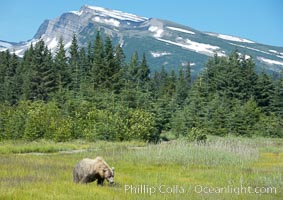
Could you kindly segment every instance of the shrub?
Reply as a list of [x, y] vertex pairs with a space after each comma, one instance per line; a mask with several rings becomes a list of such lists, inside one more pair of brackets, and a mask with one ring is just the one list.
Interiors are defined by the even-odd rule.
[[187, 138], [190, 141], [205, 142], [207, 138], [206, 133], [204, 129], [201, 129], [194, 127], [193, 128], [192, 127], [188, 133]]

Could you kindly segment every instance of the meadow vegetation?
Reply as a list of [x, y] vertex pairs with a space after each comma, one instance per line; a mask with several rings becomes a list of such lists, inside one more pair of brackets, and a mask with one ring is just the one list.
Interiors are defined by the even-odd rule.
[[[108, 142], [102, 141], [93, 143], [80, 140], [66, 143], [58, 143], [43, 141], [29, 143], [21, 142], [9, 142], [1, 143], [0, 156], [0, 199], [108, 199], [211, 199], [281, 199], [283, 182], [283, 140], [279, 139], [253, 138], [230, 138], [208, 137], [206, 143], [189, 142], [182, 140], [177, 140], [154, 145], [141, 142]], [[104, 187], [99, 187], [94, 183], [83, 185], [72, 183], [72, 171], [75, 164], [81, 159], [86, 157], [93, 158], [99, 155], [103, 156], [110, 166], [115, 166], [115, 185], [111, 186], [106, 183]], [[233, 188], [245, 187], [276, 188], [276, 192], [261, 194], [242, 192], [232, 192], [210, 193], [200, 192], [200, 186], [208, 188], [235, 187]], [[138, 192], [132, 188], [137, 188], [143, 186], [148, 190]], [[148, 188], [157, 189], [155, 193], [150, 194]]]

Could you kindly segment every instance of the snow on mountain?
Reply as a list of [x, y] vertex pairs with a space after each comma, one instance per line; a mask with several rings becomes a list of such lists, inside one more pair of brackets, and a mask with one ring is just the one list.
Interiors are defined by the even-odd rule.
[[[180, 65], [183, 66], [188, 66], [188, 62], [184, 62]], [[191, 67], [195, 66], [197, 64], [195, 63], [189, 63]]]
[[118, 27], [120, 26], [120, 22], [119, 21], [112, 18], [108, 19], [104, 19], [97, 16], [92, 19], [96, 22], [101, 23], [108, 24], [112, 26]]
[[179, 28], [167, 26], [166, 28], [177, 31], [190, 34], [196, 34], [194, 32]]
[[161, 37], [164, 31], [163, 29], [157, 26], [151, 26], [147, 29], [151, 32], [154, 32], [154, 34], [155, 32], [154, 37], [159, 38]]
[[269, 50], [269, 52], [273, 53], [277, 56], [275, 57], [282, 58], [283, 58], [283, 53], [279, 52], [275, 50]]
[[83, 14], [83, 11], [70, 11], [70, 13], [80, 16]]
[[256, 43], [250, 40], [245, 39], [233, 36], [221, 34], [211, 33], [206, 32], [208, 33], [205, 34], [209, 34], [208, 35], [220, 38], [226, 40], [238, 42], [249, 43]]
[[269, 59], [262, 57], [257, 57], [257, 59], [269, 65], [274, 65], [272, 64], [279, 65], [283, 66], [283, 62], [278, 61], [270, 59]]
[[269, 52], [277, 54], [278, 53], [280, 53], [274, 50], [269, 50]]
[[195, 42], [189, 39], [183, 39], [182, 37], [178, 37], [177, 39], [176, 37], [176, 42], [159, 38], [157, 38], [157, 39], [166, 43], [172, 44], [183, 48], [186, 49], [202, 54], [209, 56], [212, 56], [217, 52], [219, 56], [225, 56], [225, 55], [222, 51], [218, 52], [220, 49], [220, 47], [211, 45], [209, 44]]
[[100, 7], [92, 6], [90, 6], [86, 5], [85, 8], [88, 8], [92, 10], [95, 15], [99, 15], [104, 17], [106, 16], [116, 18], [114, 19], [125, 20], [137, 22], [142, 22], [148, 20], [148, 18], [142, 17], [140, 17], [136, 15], [123, 12], [115, 10], [112, 10]]
[[168, 55], [169, 55], [173, 54], [169, 52], [155, 51], [157, 52], [152, 51], [150, 52], [152, 56], [152, 57], [156, 58]]
[[58, 45], [58, 43], [57, 38], [53, 38], [50, 42], [49, 41], [47, 45], [49, 49], [55, 49]]
[[232, 45], [244, 48], [248, 49], [262, 53], [269, 55], [273, 55], [272, 54], [266, 51], [264, 51], [254, 48], [246, 46], [233, 43], [229, 43], [229, 44], [233, 44]]
[[0, 51], [4, 51], [13, 47], [14, 46], [10, 43], [2, 41], [0, 41]]
[[1, 41], [0, 42], [0, 47], [7, 48], [9, 48], [13, 46], [13, 45], [7, 42]]

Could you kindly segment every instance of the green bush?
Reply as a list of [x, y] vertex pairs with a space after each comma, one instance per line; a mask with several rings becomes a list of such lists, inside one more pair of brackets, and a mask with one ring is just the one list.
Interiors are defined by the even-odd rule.
[[35, 140], [44, 138], [57, 141], [66, 141], [71, 139], [72, 128], [73, 124], [71, 118], [65, 117], [61, 114], [60, 110], [54, 102], [45, 103], [43, 102], [33, 102], [30, 107], [27, 113], [25, 126], [24, 131], [24, 138], [28, 140]]
[[30, 102], [23, 101], [22, 103], [21, 101], [17, 107], [10, 107], [9, 112], [6, 117], [7, 117], [7, 119], [5, 127], [5, 132], [8, 138], [11, 139], [20, 139], [23, 137], [25, 124], [26, 122], [26, 114], [28, 111], [28, 109]]
[[258, 123], [255, 124], [254, 130], [254, 134], [257, 135], [267, 137], [283, 137], [283, 120], [280, 118], [271, 113], [270, 116], [266, 116], [265, 114], [261, 114], [259, 119]]
[[155, 140], [153, 139], [157, 136], [155, 136], [155, 119], [154, 114], [141, 110], [135, 109], [137, 110], [130, 110], [129, 113], [129, 118], [125, 120], [127, 127], [126, 134], [128, 138], [133, 139], [141, 139], [147, 141]]
[[84, 127], [83, 134], [87, 139], [92, 141], [97, 140], [112, 140], [112, 141], [116, 139], [116, 135], [119, 130], [118, 129], [119, 126], [117, 126], [118, 121], [120, 120], [116, 113], [115, 115], [109, 111], [105, 110], [100, 110], [93, 108], [92, 110], [88, 112], [86, 117], [84, 121], [81, 122], [85, 124]]
[[203, 129], [201, 129], [194, 127], [190, 129], [187, 136], [188, 141], [194, 141], [201, 142], [205, 142], [207, 138], [206, 133], [207, 132]]
[[142, 110], [132, 110], [132, 109], [121, 111], [113, 112], [106, 110], [100, 110], [95, 108], [88, 112], [87, 117], [80, 122], [83, 123], [82, 127], [84, 127], [83, 134], [86, 139], [91, 140], [121, 140], [119, 141], [127, 140], [131, 140], [135, 139], [148, 141], [154, 138], [155, 131], [155, 120], [153, 114]]
[[57, 120], [52, 120], [50, 126], [50, 131], [53, 132], [53, 135], [52, 139], [58, 142], [62, 142], [67, 141], [73, 138], [72, 137], [73, 122], [71, 118], [60, 118]]

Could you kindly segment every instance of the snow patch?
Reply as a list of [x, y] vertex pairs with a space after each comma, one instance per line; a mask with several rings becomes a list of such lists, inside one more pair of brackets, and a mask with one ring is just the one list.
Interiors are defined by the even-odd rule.
[[275, 50], [269, 50], [269, 52], [277, 54], [280, 53]]
[[[45, 43], [49, 43], [51, 39], [52, 38], [48, 37], [45, 39]], [[44, 36], [45, 38], [45, 35], [41, 36], [43, 37]]]
[[100, 17], [96, 16], [96, 18], [95, 16], [93, 20], [97, 22], [101, 22]]
[[269, 52], [276, 54], [278, 54], [276, 56], [280, 58], [283, 58], [282, 55], [283, 57], [283, 53], [279, 52], [275, 50], [269, 50]]
[[119, 21], [112, 18], [108, 19], [104, 19], [97, 16], [93, 18], [93, 21], [100, 23], [108, 24], [112, 26], [118, 27], [120, 26], [120, 22]]
[[105, 17], [109, 16], [110, 17], [121, 20], [127, 20], [137, 22], [142, 22], [147, 20], [149, 18], [141, 17], [137, 16], [137, 15], [126, 13], [120, 11], [107, 9], [101, 7], [89, 6], [85, 6], [88, 8], [94, 11], [96, 15], [99, 15]]
[[[247, 60], [251, 58], [251, 56], [250, 55], [246, 55], [246, 53], [244, 59]], [[242, 53], [238, 52], [236, 53], [240, 56], [244, 55]]]
[[14, 53], [18, 56], [22, 58], [24, 54], [24, 51], [25, 53], [26, 49], [18, 49], [20, 50], [16, 50]]
[[249, 55], [245, 55], [245, 59], [247, 60], [251, 58], [251, 56]]
[[53, 50], [54, 49], [57, 47], [58, 43], [57, 39], [55, 38], [53, 38], [51, 42], [47, 45], [49, 49]]
[[186, 49], [209, 56], [213, 56], [216, 52], [219, 56], [226, 56], [221, 52], [217, 52], [221, 49], [217, 46], [215, 46], [208, 44], [195, 42], [188, 39], [185, 40], [180, 37], [178, 37], [177, 40], [177, 42], [174, 42], [172, 41], [159, 38], [156, 38], [160, 41], [161, 41], [178, 46], [183, 48]]
[[83, 11], [70, 11], [70, 13], [80, 16], [83, 14]]
[[72, 43], [70, 40], [69, 42], [64, 45], [65, 50], [66, 49], [69, 49]]
[[154, 37], [159, 38], [161, 37], [164, 31], [163, 29], [156, 26], [150, 26], [148, 30], [151, 32], [152, 32], [156, 33], [154, 35]]
[[106, 23], [116, 27], [119, 27], [120, 26], [120, 22], [112, 18], [110, 19], [105, 19], [105, 21]]
[[257, 57], [258, 60], [270, 65], [279, 65], [283, 66], [283, 62], [278, 61], [269, 59], [262, 57]]
[[196, 34], [194, 32], [179, 28], [167, 26], [167, 28], [173, 30], [185, 33], [192, 34]]
[[11, 44], [4, 42], [0, 41], [0, 46], [7, 48], [11, 48], [13, 46]]
[[172, 55], [171, 54], [170, 52], [163, 52], [159, 51], [155, 52], [151, 51], [150, 54], [151, 52], [152, 57], [156, 58], [168, 55]]
[[[188, 63], [189, 62], [182, 62], [182, 64], [180, 65], [184, 66], [188, 66]], [[196, 63], [189, 63], [190, 64], [190, 68], [191, 67], [196, 65]]]
[[8, 48], [4, 48], [0, 47], [0, 52], [6, 51]]
[[250, 47], [244, 46], [245, 45], [240, 45], [232, 43], [229, 43], [229, 44], [240, 47], [252, 50], [263, 53], [269, 55], [273, 55], [271, 53], [260, 50]]
[[238, 42], [249, 43], [255, 43], [255, 42], [245, 39], [233, 36], [221, 34], [211, 33], [205, 33], [208, 35], [220, 38], [226, 40]]

